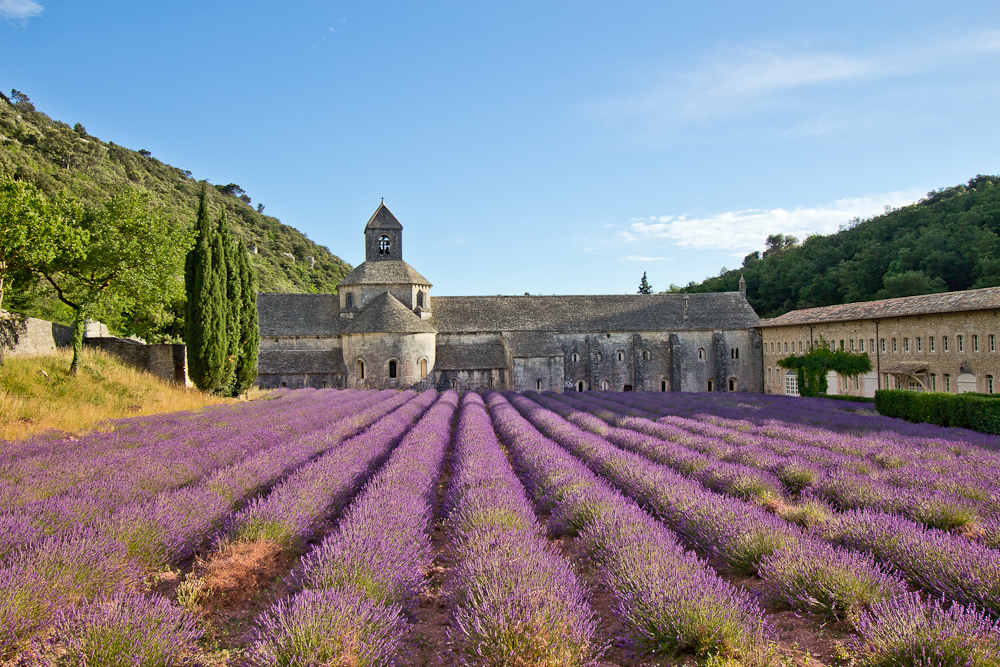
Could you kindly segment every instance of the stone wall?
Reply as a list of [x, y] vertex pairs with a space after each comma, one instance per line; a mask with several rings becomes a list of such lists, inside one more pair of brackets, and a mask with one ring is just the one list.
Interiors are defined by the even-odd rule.
[[72, 328], [70, 327], [31, 317], [26, 318], [0, 311], [0, 347], [5, 357], [32, 356], [53, 353], [59, 348], [72, 345]]
[[146, 371], [163, 380], [184, 386], [192, 385], [187, 373], [186, 348], [185, 344], [157, 344], [149, 345], [130, 340], [113, 337], [86, 337], [83, 344], [88, 347], [101, 349], [132, 366]]

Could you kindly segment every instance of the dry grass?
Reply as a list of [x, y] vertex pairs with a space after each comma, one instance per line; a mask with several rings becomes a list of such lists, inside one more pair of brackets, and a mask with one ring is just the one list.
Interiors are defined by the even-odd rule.
[[149, 374], [126, 365], [100, 350], [85, 349], [79, 376], [73, 377], [68, 374], [73, 353], [62, 351], [48, 355], [24, 358], [8, 358], [0, 369], [0, 439], [18, 439], [51, 429], [77, 434], [96, 429], [109, 430], [113, 426], [100, 422], [127, 417], [195, 409], [222, 402], [232, 401], [165, 382]]

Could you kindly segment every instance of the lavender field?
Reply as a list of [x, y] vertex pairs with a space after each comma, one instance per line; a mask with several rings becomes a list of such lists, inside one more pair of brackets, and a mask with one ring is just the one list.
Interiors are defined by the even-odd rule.
[[869, 404], [735, 393], [472, 393], [327, 390], [277, 391], [256, 402], [122, 421], [114, 431], [68, 440], [53, 434], [0, 445], [0, 665], [313, 665], [317, 666], [412, 665], [568, 666], [577, 665], [1000, 665], [1000, 438], [883, 418]]

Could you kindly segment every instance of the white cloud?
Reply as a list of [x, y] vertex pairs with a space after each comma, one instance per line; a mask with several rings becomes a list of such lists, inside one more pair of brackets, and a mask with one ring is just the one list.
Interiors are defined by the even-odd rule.
[[638, 255], [629, 255], [622, 258], [622, 261], [639, 262], [672, 261], [673, 258], [667, 257], [662, 257]]
[[830, 234], [855, 217], [866, 218], [884, 212], [886, 206], [898, 207], [912, 203], [922, 194], [915, 191], [889, 193], [862, 198], [839, 200], [827, 205], [789, 209], [752, 209], [720, 213], [705, 217], [689, 217], [685, 215], [668, 215], [634, 219], [626, 230], [620, 231], [619, 235], [626, 243], [647, 245], [657, 241], [671, 243], [684, 248], [703, 250], [730, 250], [735, 255], [765, 248], [766, 236], [779, 233], [796, 236], [801, 240], [811, 234]]
[[26, 21], [41, 14], [45, 8], [35, 0], [0, 0], [0, 16], [11, 21]]

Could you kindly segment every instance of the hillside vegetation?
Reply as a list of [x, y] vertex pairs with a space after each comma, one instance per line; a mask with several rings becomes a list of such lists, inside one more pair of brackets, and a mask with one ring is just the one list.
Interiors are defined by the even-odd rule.
[[769, 237], [767, 251], [747, 254], [740, 269], [720, 271], [720, 275], [673, 290], [687, 292], [735, 291], [741, 274], [745, 276], [749, 301], [762, 317], [772, 317], [796, 309], [1000, 285], [1000, 176], [976, 176], [967, 183], [931, 192], [919, 202], [865, 220], [855, 219], [835, 234], [810, 236], [803, 242], [779, 234]]
[[[23, 93], [14, 90], [10, 98], [0, 94], [0, 176], [10, 176], [33, 183], [51, 197], [63, 189], [85, 205], [98, 206], [129, 184], [142, 186], [159, 198], [168, 219], [183, 222], [188, 229], [193, 229], [201, 184], [189, 172], [164, 163], [145, 150], [132, 150], [90, 135], [82, 124], [69, 125], [53, 119], [36, 109]], [[300, 232], [263, 213], [263, 206], [254, 207], [250, 197], [237, 184], [214, 186], [212, 201], [213, 215], [217, 217], [224, 203], [235, 232], [251, 251], [261, 291], [280, 292], [331, 292], [352, 267], [324, 247], [313, 242]], [[10, 310], [64, 322], [72, 317], [48, 292], [44, 285], [32, 282], [14, 286], [14, 292], [4, 304]], [[160, 340], [177, 339], [183, 323], [176, 321], [161, 331], [139, 331], [143, 335]], [[174, 310], [178, 315], [183, 312], [183, 304], [175, 304]], [[128, 325], [121, 325], [118, 332], [128, 332]]]
[[114, 424], [101, 423], [114, 419], [194, 409], [231, 400], [170, 384], [148, 373], [136, 369], [97, 349], [88, 349], [78, 376], [67, 375], [72, 356], [68, 350], [42, 356], [8, 358], [0, 369], [0, 440], [18, 439], [52, 429], [77, 434], [96, 428], [110, 431]]

